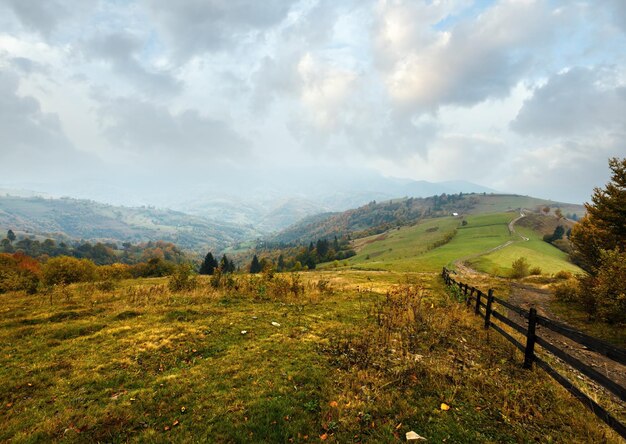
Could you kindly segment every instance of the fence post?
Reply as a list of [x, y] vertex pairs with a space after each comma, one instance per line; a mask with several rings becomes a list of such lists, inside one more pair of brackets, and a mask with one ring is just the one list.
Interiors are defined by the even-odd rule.
[[485, 320], [485, 324], [484, 325], [486, 329], [488, 329], [490, 325], [490, 316], [491, 318], [493, 299], [494, 301], [493, 289], [489, 289], [488, 292]]
[[528, 325], [527, 336], [524, 361], [523, 368], [528, 369], [532, 369], [532, 364], [534, 360], [534, 347], [536, 340], [536, 320], [537, 312], [535, 308], [530, 308], [529, 312]]
[[465, 298], [467, 298], [468, 288], [468, 284], [465, 284], [464, 286], [464, 290], [463, 294]]
[[479, 290], [478, 290], [476, 299], [475, 310], [475, 314], [477, 314], [477, 316], [480, 312], [480, 305], [482, 292]]
[[471, 299], [473, 295], [476, 290], [475, 287], [471, 287], [469, 297], [466, 298], [466, 305], [469, 307], [471, 303]]

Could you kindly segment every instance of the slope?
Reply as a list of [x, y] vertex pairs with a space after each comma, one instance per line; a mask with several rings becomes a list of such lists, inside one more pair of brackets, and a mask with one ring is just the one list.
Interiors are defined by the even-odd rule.
[[553, 209], [560, 208], [563, 213], [575, 214], [580, 217], [584, 214], [584, 207], [580, 205], [561, 203], [526, 196], [493, 194], [460, 194], [444, 195], [425, 198], [405, 198], [379, 202], [374, 201], [358, 208], [338, 213], [328, 213], [304, 219], [275, 235], [270, 241], [281, 243], [306, 243], [322, 238], [330, 239], [334, 236], [345, 236], [352, 233], [354, 237], [362, 237], [371, 234], [379, 234], [389, 229], [412, 224], [421, 219], [450, 215], [451, 213], [470, 214], [501, 213], [524, 208], [534, 210], [538, 210], [547, 206]]
[[[450, 265], [457, 260], [469, 260], [477, 270], [501, 274], [509, 272], [512, 261], [520, 257], [527, 257], [531, 265], [541, 267], [544, 272], [552, 273], [561, 270], [576, 272], [581, 271], [567, 259], [567, 255], [551, 245], [542, 241], [540, 234], [525, 228], [518, 228], [516, 233], [510, 233], [508, 225], [519, 213], [505, 213], [470, 215], [465, 218], [466, 225], [462, 225], [460, 219], [451, 217], [426, 220], [414, 226], [390, 231], [382, 235], [355, 241], [355, 247], [359, 248], [357, 255], [348, 261], [348, 265], [358, 269], [430, 272], [438, 271], [445, 265]], [[523, 237], [530, 238], [524, 242]]]
[[58, 199], [47, 199], [39, 197], [26, 198], [6, 196], [1, 196], [0, 201], [0, 228], [5, 232], [10, 228], [20, 235], [43, 235], [55, 238], [67, 238], [99, 241], [134, 242], [162, 240], [176, 243], [181, 247], [202, 252], [206, 248], [221, 249], [234, 242], [254, 236], [256, 232], [252, 228], [219, 222], [170, 210], [147, 207], [135, 208], [107, 205], [91, 201], [66, 198]]

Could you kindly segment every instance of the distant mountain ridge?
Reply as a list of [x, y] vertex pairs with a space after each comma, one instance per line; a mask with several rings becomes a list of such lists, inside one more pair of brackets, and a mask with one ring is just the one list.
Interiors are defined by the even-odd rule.
[[[213, 197], [200, 195], [172, 203], [171, 207], [189, 214], [217, 219], [236, 224], [252, 225], [258, 230], [267, 234], [282, 230], [298, 222], [304, 218], [322, 213], [339, 212], [359, 207], [373, 201], [380, 201], [408, 197], [421, 198], [436, 195], [466, 193], [491, 193], [495, 190], [465, 181], [453, 181], [437, 183], [384, 177], [377, 175], [366, 175], [355, 179], [338, 177], [315, 184], [311, 181], [303, 179], [304, 187], [290, 192], [282, 192], [275, 187], [269, 186], [265, 188], [266, 196], [252, 192], [246, 197], [230, 194], [218, 197]], [[290, 183], [284, 182], [283, 188]]]
[[585, 212], [584, 206], [539, 199], [527, 196], [500, 194], [474, 193], [470, 194], [456, 194], [436, 195], [426, 198], [404, 198], [378, 202], [371, 202], [360, 207], [342, 212], [330, 212], [306, 218], [269, 238], [269, 242], [281, 244], [306, 243], [320, 239], [330, 239], [336, 236], [362, 236], [382, 232], [392, 228], [411, 224], [421, 219], [454, 214], [473, 214], [503, 212], [523, 209], [538, 210], [543, 207], [560, 208], [563, 214], [571, 213], [581, 217]]
[[21, 235], [41, 235], [59, 239], [71, 238], [76, 240], [126, 242], [140, 242], [162, 240], [174, 243], [183, 248], [200, 252], [210, 249], [218, 251], [233, 243], [254, 237], [259, 234], [253, 227], [214, 221], [176, 211], [149, 207], [134, 208], [103, 204], [92, 201], [67, 198], [53, 199], [38, 197], [24, 197], [0, 196], [0, 228], [5, 233], [9, 228]]

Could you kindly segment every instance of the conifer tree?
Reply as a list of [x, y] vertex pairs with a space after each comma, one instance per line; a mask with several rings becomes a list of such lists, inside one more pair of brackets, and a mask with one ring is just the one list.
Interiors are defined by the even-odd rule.
[[257, 257], [256, 254], [253, 257], [249, 270], [251, 274], [255, 274], [261, 272], [261, 266]]
[[208, 252], [203, 262], [200, 267], [199, 274], [206, 275], [213, 275], [215, 268], [217, 268], [219, 264], [210, 251]]
[[575, 248], [575, 258], [582, 267], [591, 272], [601, 264], [601, 250], [609, 250], [618, 249], [626, 252], [626, 159], [611, 158], [608, 165], [612, 171], [611, 181], [603, 189], [595, 188], [591, 199], [592, 203], [585, 203], [587, 214], [572, 228], [571, 240]]

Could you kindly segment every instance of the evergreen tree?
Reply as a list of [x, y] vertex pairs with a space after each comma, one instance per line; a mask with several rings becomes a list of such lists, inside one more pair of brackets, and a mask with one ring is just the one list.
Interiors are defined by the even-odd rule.
[[12, 243], [14, 240], [15, 242], [16, 237], [15, 233], [10, 229], [9, 229], [7, 233], [7, 239]]
[[255, 274], [260, 272], [262, 271], [261, 266], [258, 259], [256, 254], [255, 253], [251, 262], [249, 270], [251, 274]]
[[284, 271], [286, 267], [283, 254], [280, 254], [278, 258], [277, 267], [277, 271], [280, 272]]
[[602, 250], [615, 250], [626, 251], [626, 159], [611, 158], [608, 165], [612, 171], [611, 181], [603, 189], [595, 188], [591, 199], [592, 203], [585, 203], [587, 214], [572, 230], [571, 240], [575, 248], [574, 256], [578, 263], [589, 272], [594, 272], [602, 263]]
[[220, 268], [223, 273], [227, 273], [228, 272], [229, 262], [227, 257], [225, 254], [222, 257], [221, 261], [220, 259]]
[[217, 268], [219, 264], [210, 251], [208, 252], [203, 262], [200, 267], [199, 274], [206, 275], [213, 275], [215, 268]]
[[316, 246], [317, 253], [319, 258], [323, 260], [326, 256], [328, 253], [329, 249], [329, 245], [328, 241], [324, 239], [321, 239], [317, 241]]

